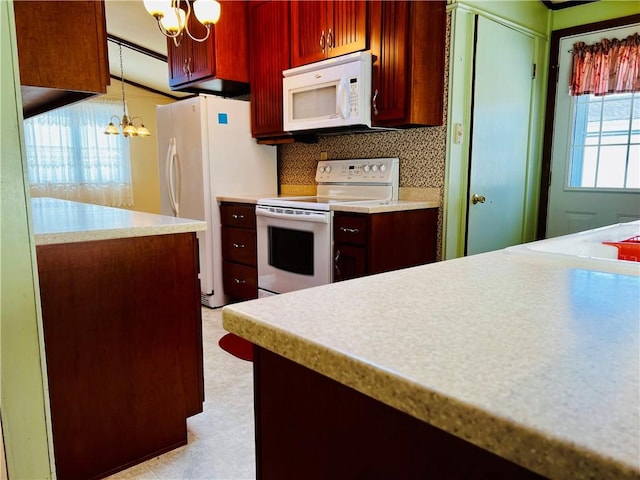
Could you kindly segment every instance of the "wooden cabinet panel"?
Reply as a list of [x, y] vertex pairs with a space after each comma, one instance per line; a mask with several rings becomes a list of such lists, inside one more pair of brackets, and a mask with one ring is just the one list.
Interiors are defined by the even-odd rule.
[[103, 1], [39, 1], [15, 0], [14, 7], [17, 45], [23, 101], [24, 116], [27, 117], [95, 95], [105, 93], [110, 82], [107, 49], [106, 23]]
[[197, 242], [195, 234], [188, 233], [65, 244], [37, 246], [37, 256], [57, 478], [99, 478], [187, 443], [186, 417], [201, 412], [204, 398], [200, 293], [198, 277]]
[[371, 20], [370, 35], [371, 52], [374, 56], [372, 91], [375, 98], [372, 115], [372, 125], [377, 126], [428, 126], [443, 125], [445, 38], [445, 1], [436, 0], [426, 2], [398, 1], [391, 2], [375, 1], [370, 3], [370, 16]]
[[230, 204], [224, 203], [220, 206], [221, 216], [221, 224], [228, 226], [255, 229], [256, 227], [255, 206], [248, 204]]
[[291, 2], [291, 65], [296, 66], [311, 63], [325, 58], [327, 46], [326, 41], [327, 28], [326, 1], [313, 1], [295, 0]]
[[223, 264], [223, 284], [224, 294], [234, 300], [245, 300], [257, 298], [257, 244], [255, 210], [255, 206], [250, 204], [232, 203], [225, 202], [220, 205], [222, 230], [221, 241]]
[[328, 48], [327, 56], [332, 57], [367, 49], [367, 5], [365, 1], [342, 0], [330, 0], [327, 5], [327, 34], [331, 39], [327, 40]]
[[[211, 29], [211, 36], [204, 42], [196, 42], [185, 34], [177, 47], [171, 39], [167, 39], [169, 84], [173, 90], [202, 92], [206, 91], [235, 95], [247, 93], [249, 84], [248, 45], [248, 3], [243, 0], [221, 0], [221, 18]], [[199, 23], [192, 12], [188, 25], [191, 32], [198, 38], [204, 37], [207, 29]]]
[[335, 242], [354, 244], [362, 245], [366, 245], [367, 241], [367, 233], [368, 216], [362, 215], [343, 215], [341, 214], [334, 217], [334, 238]]
[[288, 69], [290, 64], [289, 2], [273, 1], [250, 2], [250, 72], [252, 137], [257, 138], [275, 138], [283, 136], [290, 137], [290, 134], [283, 132], [283, 117], [282, 104], [283, 100], [282, 85], [282, 71]]
[[436, 260], [437, 218], [438, 209], [422, 209], [374, 214], [361, 214], [338, 212], [334, 213], [334, 282], [371, 274], [394, 270], [432, 262]]
[[[308, 368], [256, 345], [254, 349], [254, 372], [257, 464], [258, 478], [265, 480], [298, 479], [312, 480], [345, 479], [389, 480], [394, 479], [477, 479], [542, 480], [541, 476], [458, 437], [448, 433]], [[402, 321], [399, 317], [399, 329]]]
[[291, 66], [299, 66], [332, 57], [367, 49], [367, 3], [362, 0], [345, 0], [311, 1], [296, 0], [291, 2]]
[[364, 246], [357, 246], [344, 243], [336, 243], [334, 246], [334, 275], [333, 281], [336, 282], [364, 276], [368, 273], [367, 262], [367, 248]]
[[257, 298], [257, 280], [256, 269], [245, 265], [224, 261], [223, 266], [225, 273], [223, 280], [223, 285], [225, 294], [232, 298], [245, 300]]
[[371, 215], [370, 222], [370, 229], [372, 233], [368, 247], [368, 266], [370, 274], [377, 273], [429, 263], [436, 260], [437, 216], [437, 209], [424, 209], [399, 212], [393, 212]]
[[255, 230], [235, 228], [226, 226], [222, 226], [222, 256], [227, 260], [240, 263], [247, 265], [256, 266], [257, 262], [256, 249], [256, 234]]

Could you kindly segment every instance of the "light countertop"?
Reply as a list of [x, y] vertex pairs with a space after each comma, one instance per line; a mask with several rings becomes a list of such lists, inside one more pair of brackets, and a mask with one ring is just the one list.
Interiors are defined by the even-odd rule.
[[265, 348], [538, 473], [553, 478], [640, 478], [640, 349], [639, 345], [640, 293], [640, 263], [621, 275], [616, 269], [586, 270], [576, 261], [499, 251], [396, 271], [226, 306], [223, 310], [223, 327]]
[[31, 203], [31, 211], [36, 245], [56, 244], [166, 234], [193, 232], [206, 230], [207, 224], [203, 221], [172, 217], [109, 207], [50, 198], [32, 198]]
[[[370, 201], [353, 202], [340, 204], [331, 204], [329, 208], [333, 211], [338, 211], [369, 214], [418, 209], [438, 208], [440, 203], [439, 200], [401, 200], [385, 201], [374, 200]], [[258, 195], [249, 194], [245, 195], [221, 195], [216, 197], [218, 202], [229, 202], [255, 204], [261, 199], [278, 197], [278, 195]], [[287, 197], [292, 195], [281, 195], [280, 196]]]

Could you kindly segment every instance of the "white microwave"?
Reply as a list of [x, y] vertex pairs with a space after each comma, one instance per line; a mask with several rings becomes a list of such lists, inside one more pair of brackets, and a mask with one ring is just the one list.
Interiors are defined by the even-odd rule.
[[356, 126], [371, 127], [371, 94], [372, 72], [372, 54], [365, 52], [354, 53], [302, 66], [283, 71], [283, 125], [285, 131], [293, 131], [327, 129], [337, 129]]

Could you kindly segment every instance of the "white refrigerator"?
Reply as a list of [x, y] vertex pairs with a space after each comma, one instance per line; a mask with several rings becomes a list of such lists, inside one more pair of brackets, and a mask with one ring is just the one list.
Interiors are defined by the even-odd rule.
[[156, 107], [159, 168], [162, 214], [167, 215], [206, 221], [208, 225], [206, 231], [198, 233], [199, 243], [200, 276], [202, 304], [214, 308], [228, 303], [223, 290], [220, 211], [215, 197], [246, 194], [272, 196], [277, 193], [277, 154], [275, 146], [258, 145], [250, 132], [250, 106], [249, 102], [208, 95], [201, 95], [169, 104]]

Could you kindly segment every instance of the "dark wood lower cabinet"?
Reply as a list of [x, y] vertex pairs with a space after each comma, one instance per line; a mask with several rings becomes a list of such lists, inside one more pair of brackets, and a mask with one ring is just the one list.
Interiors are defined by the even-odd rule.
[[318, 480], [461, 479], [541, 479], [539, 475], [450, 434], [434, 427], [276, 354], [256, 346], [254, 350], [254, 369], [257, 453], [257, 476], [259, 480], [286, 480], [293, 479]]
[[333, 278], [334, 282], [434, 262], [436, 258], [437, 226], [437, 208], [369, 214], [334, 212], [334, 273]]
[[200, 297], [196, 237], [194, 233], [186, 233], [75, 243], [37, 246], [37, 254], [57, 479], [62, 480], [100, 478], [187, 443], [186, 418], [202, 411], [204, 397]]

